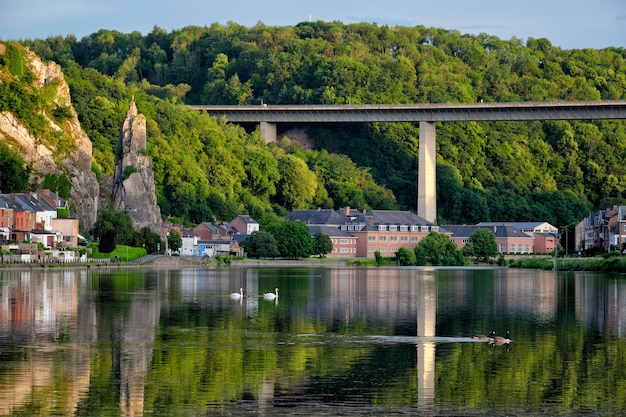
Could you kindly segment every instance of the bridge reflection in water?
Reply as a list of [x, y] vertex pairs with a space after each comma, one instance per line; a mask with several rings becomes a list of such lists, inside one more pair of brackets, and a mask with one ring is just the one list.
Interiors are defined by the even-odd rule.
[[[150, 370], [156, 333], [163, 314], [168, 314], [173, 302], [179, 304], [203, 299], [233, 307], [233, 302], [223, 295], [243, 285], [250, 295], [238, 308], [249, 318], [259, 315], [259, 296], [275, 277], [267, 274], [263, 268], [230, 268], [221, 270], [158, 271], [151, 276], [140, 276], [141, 286], [124, 289], [124, 315], [105, 297], [111, 276], [84, 270], [48, 271], [44, 270], [0, 271], [0, 353], [23, 349], [13, 356], [10, 374], [6, 368], [0, 376], [0, 415], [7, 415], [30, 401], [35, 393], [46, 393], [46, 405], [55, 409], [41, 409], [41, 413], [74, 414], [90, 388], [92, 369], [103, 343], [110, 343], [101, 351], [111, 355], [112, 374], [116, 376], [120, 412], [124, 415], [138, 415], [144, 412], [145, 381]], [[394, 324], [403, 331], [411, 326], [414, 330], [417, 359], [418, 407], [425, 409], [435, 407], [436, 349], [442, 338], [466, 338], [473, 329], [462, 335], [437, 333], [437, 323], [445, 323], [445, 314], [469, 309], [477, 294], [490, 300], [493, 316], [504, 313], [516, 317], [530, 317], [543, 322], [555, 322], [559, 305], [570, 300], [578, 321], [611, 337], [626, 338], [626, 285], [624, 281], [595, 274], [497, 269], [481, 271], [474, 269], [377, 268], [318, 268], [309, 270], [300, 268], [298, 273], [308, 286], [306, 294], [297, 296], [285, 293], [283, 303], [302, 303], [308, 320], [324, 320], [340, 322], [347, 325], [358, 322]], [[270, 414], [275, 388], [271, 372], [258, 384], [258, 408]], [[59, 379], [58, 371], [63, 373], [64, 391], [60, 393], [53, 383]], [[285, 269], [285, 274], [293, 274], [293, 269]], [[291, 276], [280, 278], [288, 282]]]

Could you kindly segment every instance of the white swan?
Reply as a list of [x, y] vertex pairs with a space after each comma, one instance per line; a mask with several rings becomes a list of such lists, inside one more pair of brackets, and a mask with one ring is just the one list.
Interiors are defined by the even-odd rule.
[[278, 295], [279, 289], [277, 288], [275, 288], [275, 293], [270, 293], [272, 292], [266, 293], [264, 295], [264, 299], [269, 300], [273, 300], [278, 299]]
[[238, 292], [231, 293], [230, 296], [231, 299], [236, 300], [240, 299], [244, 297], [243, 290], [243, 288], [240, 288], [240, 292], [236, 293]]

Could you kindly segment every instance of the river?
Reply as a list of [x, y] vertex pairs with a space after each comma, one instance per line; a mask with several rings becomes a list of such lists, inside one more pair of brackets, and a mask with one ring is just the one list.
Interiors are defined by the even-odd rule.
[[[125, 415], [209, 416], [384, 415], [625, 415], [626, 406], [626, 278], [592, 273], [539, 271], [501, 268], [349, 267], [315, 267], [227, 266], [206, 268], [135, 268], [83, 269], [39, 268], [0, 270], [0, 415]], [[503, 335], [509, 330], [511, 343], [495, 344], [470, 338], [474, 333]], [[278, 300], [266, 300], [262, 294], [279, 289]], [[234, 301], [229, 294], [244, 289], [244, 298]]]

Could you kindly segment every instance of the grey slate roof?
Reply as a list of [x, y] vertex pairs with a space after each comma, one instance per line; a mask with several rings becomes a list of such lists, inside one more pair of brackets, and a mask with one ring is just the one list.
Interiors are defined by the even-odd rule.
[[497, 224], [490, 226], [485, 226], [481, 224], [477, 225], [446, 225], [442, 227], [452, 233], [452, 237], [457, 238], [469, 238], [473, 232], [479, 228], [487, 229], [493, 233], [498, 238], [510, 238], [514, 237], [525, 238], [533, 238], [530, 235], [515, 227], [508, 225]]
[[317, 225], [336, 225], [338, 226], [344, 224], [345, 220], [344, 216], [331, 209], [316, 209], [312, 210], [295, 210], [283, 217], [287, 220], [292, 221], [299, 221], [306, 224]]
[[217, 227], [211, 222], [203, 222], [200, 224], [209, 230], [214, 234], [218, 234], [219, 232]]
[[373, 210], [363, 215], [367, 219], [367, 223], [376, 225], [377, 224], [402, 225], [415, 225], [432, 226], [434, 224], [419, 216], [409, 211], [383, 210]]
[[534, 222], [481, 222], [476, 225], [481, 226], [512, 226], [519, 229], [533, 229], [545, 223], [545, 222], [536, 221]]
[[330, 237], [343, 238], [354, 238], [354, 236], [336, 227], [320, 225], [308, 225], [309, 231], [312, 237], [317, 233], [321, 233]]
[[235, 217], [238, 218], [248, 224], [258, 224], [258, 222], [248, 215], [239, 215]]

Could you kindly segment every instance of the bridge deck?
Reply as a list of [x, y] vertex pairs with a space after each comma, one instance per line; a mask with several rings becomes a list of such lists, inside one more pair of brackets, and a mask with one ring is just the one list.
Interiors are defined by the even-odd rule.
[[262, 122], [277, 123], [325, 123], [376, 122], [421, 122], [498, 121], [570, 120], [626, 119], [626, 100], [613, 101], [538, 102], [447, 104], [370, 105], [307, 105], [209, 106], [197, 105], [191, 106], [194, 110], [203, 111], [217, 117], [225, 117], [228, 121], [238, 123], [258, 123]]

